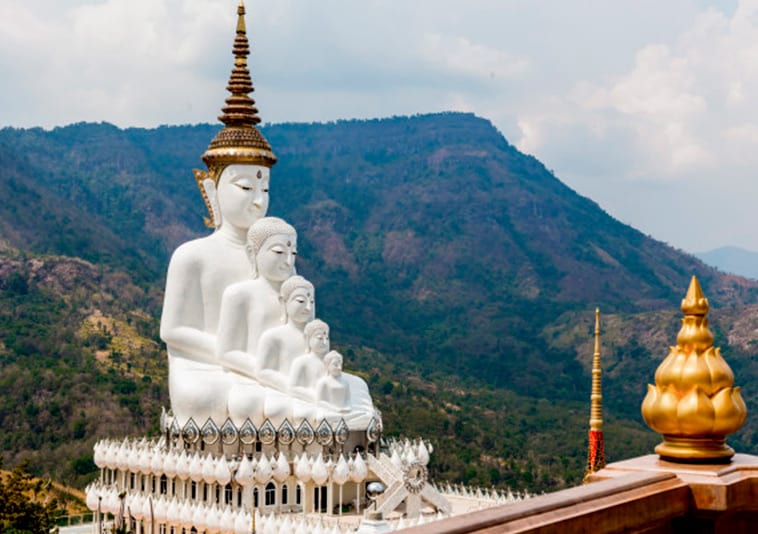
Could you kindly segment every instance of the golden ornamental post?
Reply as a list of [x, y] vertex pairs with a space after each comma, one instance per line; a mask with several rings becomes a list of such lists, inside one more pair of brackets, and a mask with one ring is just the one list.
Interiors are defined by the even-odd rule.
[[602, 373], [600, 353], [600, 310], [596, 308], [595, 313], [594, 350], [592, 368], [591, 404], [588, 437], [588, 454], [585, 481], [587, 481], [589, 476], [605, 467], [605, 458], [602, 411]]
[[697, 278], [693, 276], [681, 309], [684, 315], [676, 346], [670, 348], [668, 355], [657, 369], [655, 376], [655, 385], [648, 385], [648, 391], [641, 408], [644, 420], [651, 428], [663, 436], [663, 442], [654, 449], [663, 459], [686, 463], [729, 462], [735, 451], [726, 444], [726, 436], [735, 432], [742, 426], [748, 412], [738, 387], [733, 387], [734, 377], [730, 368], [721, 355], [720, 348], [713, 348], [713, 335], [709, 329], [706, 316], [709, 310], [708, 300], [704, 296]]

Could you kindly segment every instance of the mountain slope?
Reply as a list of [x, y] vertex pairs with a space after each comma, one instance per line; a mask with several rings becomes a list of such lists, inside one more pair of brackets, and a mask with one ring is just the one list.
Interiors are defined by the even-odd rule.
[[557, 350], [542, 338], [540, 329], [563, 311], [600, 305], [607, 311], [633, 312], [677, 306], [691, 275], [698, 274], [714, 304], [755, 302], [757, 284], [722, 275], [694, 258], [670, 248], [613, 219], [591, 201], [572, 192], [537, 161], [511, 147], [488, 121], [463, 113], [373, 121], [353, 121], [322, 125], [281, 125], [266, 130], [282, 161], [274, 170], [271, 211], [292, 220], [303, 236], [302, 271], [316, 281], [323, 312], [338, 334], [357, 344], [368, 337], [379, 350], [401, 356], [425, 371], [434, 370], [477, 379], [530, 396], [543, 389], [560, 398], [583, 398], [587, 377], [569, 349]]
[[0, 397], [0, 448], [4, 465], [11, 466], [27, 458], [37, 473], [51, 473], [61, 480], [82, 483], [94, 469], [91, 447], [94, 437], [137, 432], [157, 428], [156, 411], [165, 400], [165, 364], [162, 347], [157, 340], [157, 314], [160, 294], [137, 286], [129, 274], [98, 266], [77, 258], [35, 255], [4, 247], [0, 249], [0, 385], [4, 394]]
[[[726, 275], [613, 219], [594, 203], [566, 187], [537, 160], [517, 152], [487, 120], [467, 114], [451, 113], [385, 120], [267, 126], [264, 131], [280, 161], [272, 170], [270, 214], [287, 218], [299, 230], [299, 271], [316, 284], [318, 315], [331, 324], [334, 343], [346, 355], [346, 366], [365, 376], [391, 430], [439, 436], [436, 473], [458, 480], [545, 489], [576, 482], [583, 469], [591, 332], [586, 323], [596, 305], [623, 327], [613, 334], [612, 358], [624, 361], [608, 371], [609, 457], [649, 452], [657, 437], [645, 428], [631, 398], [644, 397], [644, 387], [676, 335], [675, 311], [693, 273], [698, 275], [711, 302], [728, 316], [717, 337], [745, 385], [757, 371], [750, 365], [752, 345], [726, 334], [758, 299], [758, 282]], [[30, 449], [39, 469], [59, 469], [62, 476], [85, 475], [71, 465], [62, 469], [41, 451], [51, 448], [63, 459], [69, 446], [82, 456], [108, 420], [114, 433], [138, 431], [156, 422], [160, 404], [166, 402], [165, 357], [155, 335], [167, 258], [177, 244], [203, 232], [203, 207], [191, 173], [217, 128], [206, 125], [121, 130], [106, 124], [78, 124], [52, 131], [0, 129], [1, 191], [7, 200], [0, 210], [1, 237], [8, 245], [0, 278], [5, 317], [0, 327], [4, 384], [18, 384], [0, 412], [3, 430], [9, 429], [5, 455], [17, 459]], [[44, 438], [33, 432], [51, 417], [44, 401], [29, 414], [18, 411], [33, 397], [40, 375], [51, 381], [40, 398], [66, 399], [63, 428]], [[38, 283], [37, 263], [66, 265], [79, 275], [57, 286], [55, 268]], [[95, 384], [85, 395], [67, 394], [60, 376]], [[737, 438], [751, 452], [758, 451], [751, 422]], [[99, 406], [119, 416], [99, 417]]]

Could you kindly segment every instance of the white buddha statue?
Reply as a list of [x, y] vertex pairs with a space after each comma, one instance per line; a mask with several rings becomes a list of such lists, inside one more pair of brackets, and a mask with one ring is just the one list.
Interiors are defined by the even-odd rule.
[[315, 392], [319, 410], [317, 415], [317, 419], [326, 419], [335, 425], [341, 419], [345, 420], [351, 430], [363, 430], [367, 428], [371, 420], [377, 413], [366, 382], [358, 376], [342, 371], [343, 359], [341, 354], [335, 351], [330, 351], [324, 358], [326, 373], [316, 382]]
[[267, 217], [254, 223], [249, 230], [246, 248], [253, 277], [228, 286], [222, 298], [218, 334], [218, 354], [220, 363], [228, 369], [258, 380], [258, 351], [259, 341], [264, 332], [281, 324], [284, 311], [280, 296], [280, 289], [284, 281], [294, 275], [297, 250], [297, 234], [293, 227], [281, 219], [273, 217]]
[[[295, 358], [306, 350], [304, 331], [305, 325], [313, 319], [315, 313], [314, 286], [301, 276], [293, 276], [282, 284], [280, 297], [285, 310], [285, 323], [264, 332], [259, 341], [256, 377], [267, 389], [264, 402], [263, 416], [271, 420], [277, 426], [287, 419], [293, 420], [296, 402], [288, 390], [288, 375], [291, 363]], [[307, 410], [306, 416], [316, 410]], [[303, 410], [298, 410], [299, 415]]]
[[228, 380], [217, 360], [216, 339], [221, 306], [221, 296], [227, 286], [250, 277], [250, 270], [245, 251], [245, 236], [250, 225], [265, 215], [268, 205], [269, 168], [258, 165], [228, 165], [221, 173], [216, 186], [209, 178], [205, 185], [206, 191], [215, 191], [215, 208], [212, 212], [216, 229], [213, 234], [182, 244], [172, 255], [168, 270], [160, 332], [161, 337], [167, 345], [169, 360], [169, 391], [174, 414], [182, 424], [191, 416], [201, 424], [209, 417], [222, 422], [226, 415], [225, 395], [221, 392], [228, 390]]
[[350, 402], [351, 398], [349, 384], [342, 372], [343, 358], [341, 354], [335, 351], [331, 351], [325, 356], [324, 361], [326, 372], [317, 382], [315, 386], [316, 396], [316, 400], [329, 411], [346, 412], [350, 411], [351, 406]]
[[300, 276], [292, 276], [281, 285], [280, 296], [280, 301], [284, 309], [284, 324], [275, 327], [265, 331], [260, 338], [257, 351], [257, 369], [256, 376], [260, 382], [284, 392], [288, 391], [288, 378], [291, 364], [296, 357], [303, 354], [306, 350], [304, 330], [306, 325], [315, 318], [315, 298], [313, 285], [307, 280]]
[[183, 244], [173, 253], [168, 269], [160, 334], [167, 346], [169, 362], [169, 391], [174, 415], [182, 426], [190, 416], [201, 426], [209, 416], [220, 424], [226, 417], [226, 395], [229, 385], [229, 377], [218, 363], [217, 337], [222, 295], [227, 287], [236, 282], [250, 278], [250, 268], [245, 249], [248, 228], [267, 213], [270, 170], [276, 160], [269, 143], [255, 126], [260, 122], [254, 100], [248, 95], [254, 90], [247, 65], [248, 45], [244, 20], [244, 8], [239, 8], [234, 48], [235, 60], [227, 88], [230, 94], [219, 118], [224, 126], [215, 137], [202, 157], [209, 171], [195, 171], [195, 177], [211, 217], [205, 223], [215, 230], [213, 234]]
[[324, 359], [330, 348], [329, 335], [329, 326], [318, 318], [305, 325], [304, 335], [307, 352], [293, 360], [289, 374], [289, 393], [295, 397], [306, 401], [315, 402], [315, 386], [317, 381], [326, 371]]
[[248, 253], [254, 277], [231, 285], [224, 292], [222, 300], [218, 336], [218, 353], [221, 364], [230, 371], [230, 389], [224, 394], [229, 414], [235, 423], [240, 424], [248, 417], [255, 421], [263, 416], [264, 402], [267, 396], [277, 395], [277, 391], [265, 387], [260, 381], [257, 349], [261, 336], [268, 330], [281, 325], [284, 312], [280, 297], [280, 289], [285, 281], [294, 273], [297, 248], [297, 236], [294, 228], [280, 218], [267, 217], [253, 224], [248, 233]]

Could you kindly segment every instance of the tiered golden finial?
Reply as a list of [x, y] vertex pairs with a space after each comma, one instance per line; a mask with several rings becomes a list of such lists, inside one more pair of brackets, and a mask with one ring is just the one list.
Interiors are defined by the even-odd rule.
[[255, 126], [261, 122], [255, 102], [248, 94], [254, 91], [247, 63], [249, 48], [244, 17], [245, 9], [241, 0], [237, 11], [238, 17], [233, 50], [235, 62], [226, 88], [231, 94], [226, 100], [219, 120], [226, 125], [215, 137], [202, 157], [212, 174], [215, 167], [223, 167], [232, 163], [253, 163], [271, 167], [277, 160], [271, 150], [271, 146]]
[[[208, 172], [195, 170], [195, 177], [212, 218], [214, 213], [203, 185], [204, 180], [210, 179], [217, 183], [223, 169], [230, 164], [253, 164], [271, 167], [276, 163], [277, 159], [273, 153], [270, 144], [255, 126], [261, 122], [254, 100], [248, 95], [254, 90], [247, 64], [249, 48], [244, 17], [245, 13], [244, 3], [240, 1], [237, 11], [238, 15], [233, 51], [235, 58], [234, 66], [231, 72], [227, 88], [231, 94], [226, 100], [219, 119], [225, 126], [215, 137], [202, 157], [208, 168]], [[212, 227], [212, 220], [205, 223]]]
[[596, 308], [595, 315], [595, 342], [592, 367], [592, 387], [591, 392], [590, 429], [588, 435], [588, 456], [585, 477], [605, 467], [605, 460], [602, 409], [602, 393], [600, 353], [600, 315], [599, 308]]
[[642, 414], [645, 421], [652, 429], [663, 435], [663, 442], [654, 449], [662, 458], [680, 462], [726, 462], [734, 455], [734, 450], [726, 444], [725, 438], [739, 429], [746, 418], [747, 410], [738, 387], [733, 387], [734, 377], [730, 368], [720, 353], [720, 348], [713, 348], [713, 336], [708, 327], [707, 315], [709, 306], [697, 279], [693, 276], [681, 309], [685, 316], [682, 320], [682, 327], [677, 337], [677, 347], [671, 347], [668, 355], [658, 368], [655, 375], [656, 386], [648, 385], [648, 391], [642, 405]]

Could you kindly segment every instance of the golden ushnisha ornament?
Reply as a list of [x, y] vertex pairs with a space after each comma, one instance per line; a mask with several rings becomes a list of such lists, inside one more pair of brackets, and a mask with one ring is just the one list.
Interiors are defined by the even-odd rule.
[[655, 385], [648, 385], [648, 391], [641, 408], [644, 420], [655, 431], [663, 435], [663, 442], [654, 449], [664, 459], [686, 463], [727, 462], [734, 454], [734, 450], [725, 443], [726, 436], [735, 432], [742, 426], [748, 412], [738, 387], [733, 387], [734, 377], [730, 367], [722, 357], [719, 348], [713, 348], [713, 335], [708, 327], [707, 315], [709, 308], [708, 301], [704, 296], [697, 278], [693, 276], [681, 309], [685, 316], [682, 320], [682, 327], [677, 337], [677, 346], [671, 347], [668, 355], [658, 368], [655, 375]]

